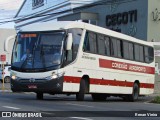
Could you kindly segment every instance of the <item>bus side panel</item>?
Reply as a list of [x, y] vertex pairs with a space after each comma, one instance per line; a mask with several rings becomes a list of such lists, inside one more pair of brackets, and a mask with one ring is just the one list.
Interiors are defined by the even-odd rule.
[[74, 71], [76, 70], [72, 68], [74, 68], [74, 64], [70, 65], [64, 68], [65, 73], [64, 77], [63, 88], [63, 92], [79, 92], [79, 89], [81, 77], [82, 76], [78, 75], [79, 74]]
[[[130, 87], [119, 87], [115, 86], [103, 85], [94, 85], [92, 86], [97, 88], [96, 94], [97, 93], [101, 93], [114, 94], [128, 94], [132, 93], [132, 88]], [[121, 89], [121, 91], [118, 91], [118, 89]]]
[[146, 95], [153, 94], [154, 90], [154, 89], [141, 88], [140, 89], [140, 95]]

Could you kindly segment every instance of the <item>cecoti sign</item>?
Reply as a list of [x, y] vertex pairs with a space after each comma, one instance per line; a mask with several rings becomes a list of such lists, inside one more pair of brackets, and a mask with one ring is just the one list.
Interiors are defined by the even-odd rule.
[[108, 27], [118, 25], [124, 24], [128, 24], [130, 21], [130, 23], [137, 22], [137, 10], [133, 10], [131, 11], [120, 13], [109, 15], [106, 16], [106, 26]]

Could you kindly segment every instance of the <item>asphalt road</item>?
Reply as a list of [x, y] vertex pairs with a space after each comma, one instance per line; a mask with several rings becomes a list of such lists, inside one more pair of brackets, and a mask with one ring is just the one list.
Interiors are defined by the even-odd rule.
[[[1, 91], [0, 94], [0, 111], [5, 112], [3, 111], [22, 112], [28, 111], [33, 112], [39, 112], [41, 113], [43, 118], [40, 119], [48, 120], [50, 119], [63, 120], [61, 119], [68, 120], [112, 120], [116, 119], [120, 120], [137, 119], [141, 120], [143, 119], [147, 120], [156, 119], [160, 119], [157, 117], [135, 117], [135, 114], [138, 113], [138, 115], [142, 115], [141, 113], [145, 114], [150, 113], [158, 113], [154, 111], [160, 111], [160, 105], [158, 104], [153, 104], [148, 102], [153, 98], [151, 97], [144, 97], [140, 98], [140, 100], [136, 102], [124, 102], [122, 99], [118, 98], [112, 97], [103, 102], [96, 102], [92, 101], [90, 94], [85, 97], [85, 101], [81, 102], [76, 101], [75, 96], [57, 95], [52, 96], [52, 95], [45, 94], [44, 99], [45, 100], [36, 100], [36, 95], [33, 93], [13, 93], [9, 91]], [[11, 120], [18, 119], [22, 120], [25, 119], [29, 119], [27, 118], [3, 118], [3, 120], [7, 119]], [[41, 118], [33, 118], [38, 120]], [[44, 116], [49, 116], [45, 119]], [[124, 116], [131, 116], [129, 117], [122, 117]], [[5, 84], [6, 87], [9, 84]]]

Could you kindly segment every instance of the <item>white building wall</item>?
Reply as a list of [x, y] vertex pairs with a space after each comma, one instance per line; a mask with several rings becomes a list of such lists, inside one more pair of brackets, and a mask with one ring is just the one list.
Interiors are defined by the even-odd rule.
[[[13, 35], [16, 34], [15, 30], [13, 29], [0, 29], [0, 55], [5, 54], [6, 56], [6, 63], [7, 61], [10, 65], [11, 61], [11, 55], [13, 46], [14, 40], [10, 41], [9, 45], [8, 49], [9, 47], [9, 52], [5, 52], [4, 49], [4, 43], [5, 41], [8, 37]], [[1, 61], [0, 63], [1, 65]]]
[[148, 41], [154, 40], [154, 42], [160, 42], [160, 0], [148, 0]]

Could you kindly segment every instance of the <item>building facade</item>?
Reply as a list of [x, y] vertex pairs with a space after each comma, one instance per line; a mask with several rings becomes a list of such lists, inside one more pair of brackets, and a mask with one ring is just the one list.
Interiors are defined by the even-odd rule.
[[[14, 40], [10, 41], [9, 44], [8, 49], [9, 47], [9, 51], [7, 52], [4, 51], [4, 43], [7, 38], [16, 34], [16, 31], [13, 29], [7, 29], [1, 28], [0, 31], [0, 43], [1, 41], [0, 48], [0, 55], [6, 55], [6, 60], [5, 65], [6, 63], [9, 64], [11, 63], [11, 55], [14, 42]], [[0, 67], [2, 63], [0, 61]]]
[[24, 0], [23, 4], [22, 5], [17, 13], [15, 17], [16, 29], [17, 29], [23, 26], [34, 23], [38, 22], [42, 22], [55, 20], [59, 17], [66, 15], [71, 14], [73, 13], [73, 9], [79, 7], [98, 1], [99, 0]]
[[38, 22], [42, 22], [56, 20], [65, 21], [78, 20], [82, 20], [102, 27], [111, 29], [143, 40], [148, 41], [152, 41], [156, 42], [160, 41], [160, 29], [159, 31], [160, 25], [160, 0], [77, 0], [53, 0], [25, 0], [15, 17], [16, 29], [26, 25]]

